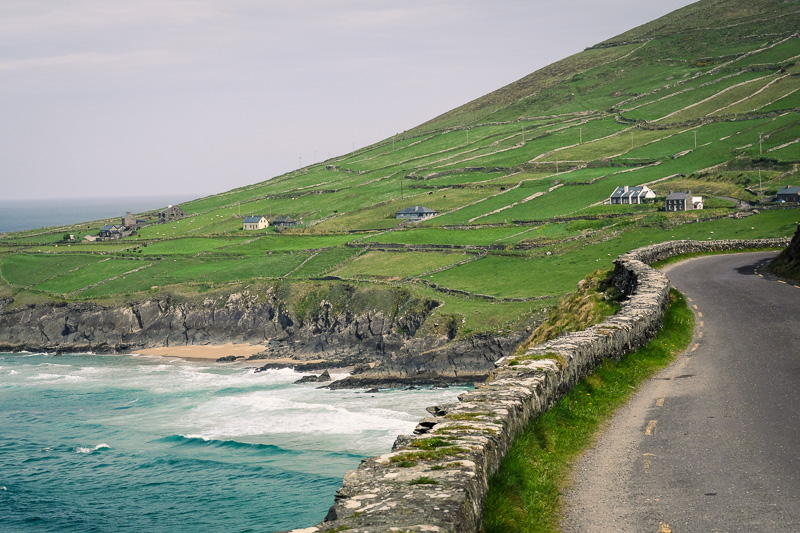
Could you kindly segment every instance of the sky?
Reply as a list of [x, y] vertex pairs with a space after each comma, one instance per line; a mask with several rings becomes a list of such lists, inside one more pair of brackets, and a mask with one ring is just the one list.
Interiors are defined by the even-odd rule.
[[0, 199], [187, 195], [197, 197], [259, 182], [309, 164], [320, 162], [400, 133], [525, 76], [549, 64], [691, 3], [683, 0], [313, 0], [4, 0], [0, 4]]

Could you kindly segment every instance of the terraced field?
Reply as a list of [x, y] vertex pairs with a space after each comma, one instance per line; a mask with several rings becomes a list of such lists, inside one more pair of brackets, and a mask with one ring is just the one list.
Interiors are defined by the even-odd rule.
[[[13, 297], [18, 305], [43, 299], [121, 301], [165, 293], [199, 297], [211, 287], [241, 288], [255, 281], [285, 286], [314, 282], [395, 284], [444, 303], [437, 312], [462, 315], [461, 335], [525, 325], [594, 269], [609, 268], [614, 257], [636, 246], [676, 238], [774, 237], [791, 235], [800, 219], [800, 210], [776, 207], [772, 197], [782, 185], [799, 185], [800, 145], [800, 9], [789, 1], [702, 1], [559, 62], [403, 134], [273, 179], [181, 204], [188, 217], [172, 223], [147, 225], [130, 238], [114, 242], [63, 242], [64, 233], [95, 234], [106, 221], [5, 235], [0, 242], [0, 297]], [[604, 205], [615, 187], [648, 184], [659, 196], [656, 202], [639, 206]], [[665, 214], [663, 197], [680, 189], [706, 197], [707, 210]], [[242, 231], [242, 221], [247, 215], [288, 216], [302, 222], [298, 228]], [[395, 211], [420, 204], [441, 214], [428, 220], [409, 224], [395, 218]], [[732, 198], [757, 208], [741, 211]]]

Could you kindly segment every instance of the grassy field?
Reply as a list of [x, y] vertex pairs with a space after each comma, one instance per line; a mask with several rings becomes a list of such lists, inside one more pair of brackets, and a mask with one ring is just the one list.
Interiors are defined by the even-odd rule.
[[[0, 239], [0, 295], [18, 302], [101, 298], [121, 300], [163, 294], [192, 294], [230, 283], [232, 288], [251, 280], [276, 280], [300, 284], [330, 275], [363, 281], [406, 286], [411, 292], [445, 302], [443, 313], [462, 316], [461, 334], [530, 325], [543, 304], [502, 301], [509, 298], [557, 298], [573, 290], [579, 280], [636, 246], [677, 238], [774, 237], [792, 235], [800, 216], [795, 209], [772, 210], [772, 196], [783, 185], [800, 185], [800, 87], [800, 40], [791, 37], [800, 25], [800, 16], [790, 3], [774, 0], [713, 2], [705, 0], [567, 58], [415, 128], [344, 155], [258, 183], [181, 204], [188, 217], [172, 223], [147, 225], [125, 240], [93, 243], [81, 240], [108, 220], [7, 234]], [[617, 186], [648, 184], [661, 197], [654, 203], [632, 206], [607, 205], [608, 197]], [[664, 213], [662, 197], [680, 189], [704, 196], [707, 210], [689, 213]], [[244, 231], [241, 223], [247, 215], [289, 216], [301, 222], [296, 229]], [[402, 222], [395, 211], [420, 204], [441, 213], [422, 222]], [[375, 244], [430, 246], [427, 250], [388, 252], [373, 250]], [[726, 218], [738, 211], [732, 198], [753, 204], [745, 219]], [[445, 288], [490, 296], [494, 299], [445, 294]], [[80, 242], [64, 243], [63, 233], [74, 233]]]

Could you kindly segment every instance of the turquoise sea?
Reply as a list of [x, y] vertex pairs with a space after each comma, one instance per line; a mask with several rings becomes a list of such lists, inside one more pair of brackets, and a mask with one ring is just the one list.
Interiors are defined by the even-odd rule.
[[252, 368], [157, 357], [83, 354], [0, 354], [0, 532], [91, 532], [272, 531], [311, 526], [323, 519], [345, 472], [358, 466], [361, 458], [388, 452], [397, 434], [411, 433], [428, 406], [451, 401], [464, 389], [379, 392], [317, 390], [315, 384], [293, 385], [302, 375], [288, 369], [255, 373]]

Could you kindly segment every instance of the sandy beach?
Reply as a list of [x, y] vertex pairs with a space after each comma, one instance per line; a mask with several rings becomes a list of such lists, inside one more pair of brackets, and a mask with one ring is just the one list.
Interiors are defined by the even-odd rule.
[[[136, 350], [133, 354], [154, 356], [173, 357], [198, 361], [215, 361], [219, 358], [232, 355], [242, 358], [235, 362], [246, 362], [253, 365], [255, 361], [247, 361], [248, 357], [264, 351], [267, 346], [261, 345], [227, 343], [222, 345], [196, 345], [165, 347]], [[300, 363], [324, 363], [324, 359], [305, 360], [301, 361], [290, 358], [257, 359], [255, 363], [261, 365], [271, 364], [292, 365]]]
[[147, 355], [171, 357], [176, 357], [197, 360], [215, 360], [221, 357], [233, 355], [245, 358], [264, 351], [267, 348], [263, 345], [241, 344], [228, 343], [221, 345], [198, 345], [178, 346], [154, 348], [137, 350], [134, 353], [141, 355]]

